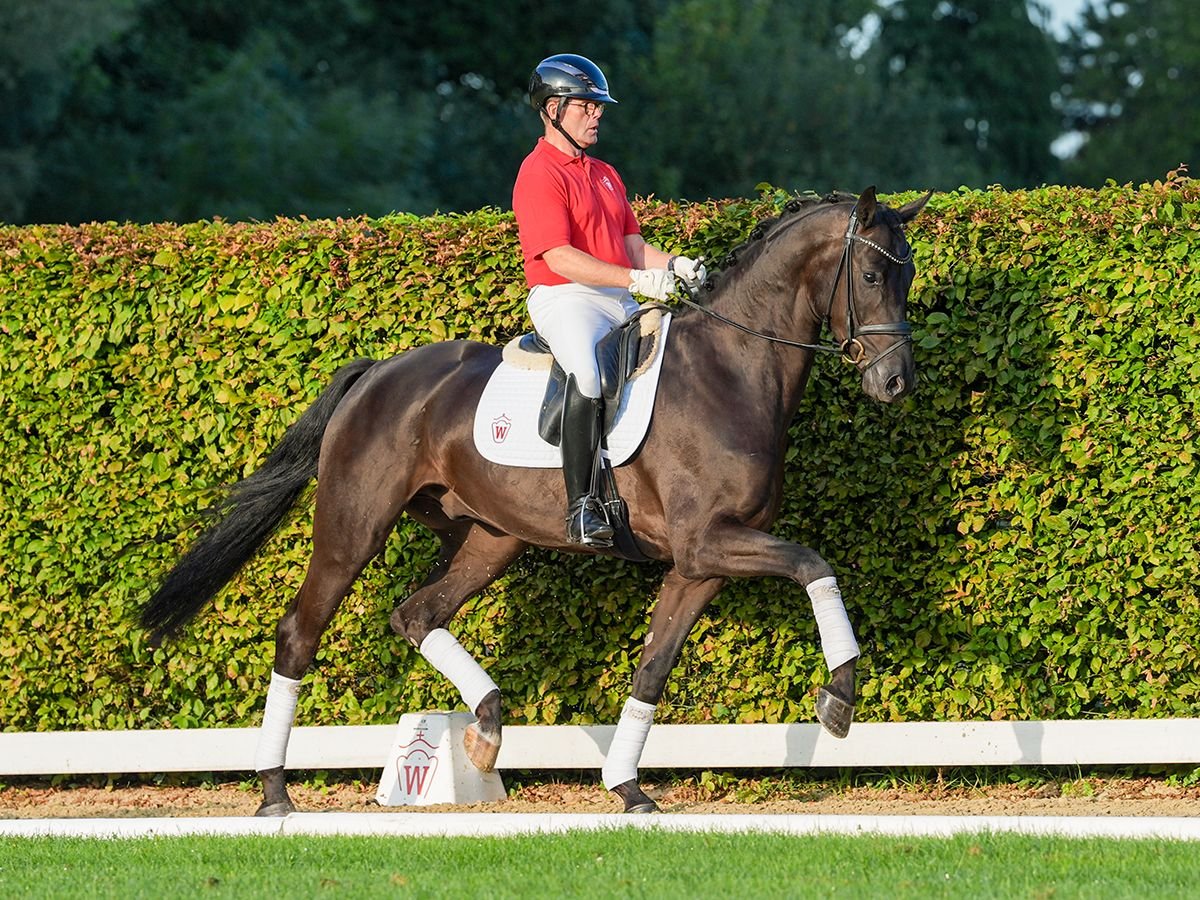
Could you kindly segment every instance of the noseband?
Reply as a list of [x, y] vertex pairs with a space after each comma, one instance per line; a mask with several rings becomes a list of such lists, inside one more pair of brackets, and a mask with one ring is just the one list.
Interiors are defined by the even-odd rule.
[[[910, 246], [903, 257], [898, 257], [879, 244], [857, 233], [859, 222], [856, 208], [851, 214], [844, 240], [844, 247], [832, 285], [825, 319], [831, 319], [838, 280], [844, 270], [846, 274], [846, 338], [840, 345], [805, 343], [782, 338], [757, 331], [730, 319], [679, 294], [676, 298], [686, 305], [752, 336], [782, 345], [841, 355], [844, 360], [857, 366], [866, 361], [864, 372], [904, 345], [911, 343], [911, 325], [905, 321], [859, 325], [855, 328], [856, 315], [854, 301], [852, 244], [857, 241], [873, 249], [895, 264], [902, 266], [912, 261], [913, 256]], [[882, 353], [868, 360], [860, 335], [898, 335], [900, 340], [894, 342]], [[769, 242], [793, 224], [804, 220], [806, 216], [797, 219], [765, 238]]]

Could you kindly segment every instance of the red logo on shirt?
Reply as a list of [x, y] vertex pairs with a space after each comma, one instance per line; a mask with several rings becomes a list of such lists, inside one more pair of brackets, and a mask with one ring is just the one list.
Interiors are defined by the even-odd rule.
[[602, 184], [611, 192], [609, 193], [615, 193], [615, 189], [612, 183], [607, 175], [602, 175], [601, 180]]

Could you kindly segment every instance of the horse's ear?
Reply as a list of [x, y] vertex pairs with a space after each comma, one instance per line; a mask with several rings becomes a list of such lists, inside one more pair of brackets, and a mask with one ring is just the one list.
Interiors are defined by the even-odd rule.
[[869, 228], [873, 223], [878, 207], [876, 192], [876, 187], [872, 185], [864, 190], [860, 195], [856, 207], [856, 212], [861, 228]]
[[931, 189], [927, 194], [909, 203], [897, 210], [897, 213], [902, 223], [907, 223], [916, 217], [921, 211], [933, 195], [933, 191]]

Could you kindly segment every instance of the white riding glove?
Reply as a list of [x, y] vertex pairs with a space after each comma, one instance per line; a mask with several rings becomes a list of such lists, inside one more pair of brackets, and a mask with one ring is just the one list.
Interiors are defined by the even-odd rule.
[[677, 276], [691, 292], [695, 292], [703, 286], [706, 278], [706, 269], [702, 262], [681, 255], [671, 257], [667, 269]]
[[629, 292], [652, 299], [662, 301], [668, 299], [674, 292], [676, 288], [676, 279], [674, 274], [666, 269], [632, 269], [630, 273], [631, 279], [629, 287]]

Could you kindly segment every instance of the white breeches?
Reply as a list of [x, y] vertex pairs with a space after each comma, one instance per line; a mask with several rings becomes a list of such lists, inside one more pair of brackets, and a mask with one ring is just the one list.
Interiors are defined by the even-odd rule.
[[567, 374], [575, 376], [578, 389], [583, 396], [595, 399], [601, 395], [601, 385], [595, 354], [596, 344], [613, 328], [623, 322], [639, 308], [627, 290], [619, 288], [600, 288], [571, 283], [551, 286], [538, 285], [531, 290], [527, 303], [530, 317], [537, 331], [549, 345], [556, 359]]

